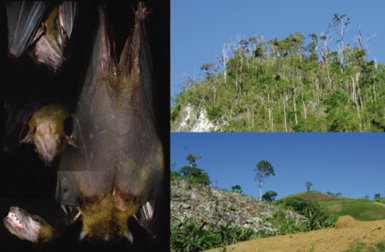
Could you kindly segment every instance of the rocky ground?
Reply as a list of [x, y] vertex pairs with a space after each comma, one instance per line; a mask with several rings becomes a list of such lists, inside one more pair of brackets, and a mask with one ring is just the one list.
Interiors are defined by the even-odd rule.
[[236, 193], [208, 186], [200, 185], [193, 185], [185, 180], [171, 180], [171, 225], [178, 225], [188, 220], [192, 220], [204, 223], [208, 223], [216, 225], [222, 225], [229, 222], [231, 226], [239, 226], [252, 229], [256, 232], [261, 232], [273, 234], [276, 232], [276, 227], [268, 220], [275, 212], [280, 211], [288, 218], [292, 217], [296, 219], [297, 223], [306, 222], [306, 218], [293, 212], [280, 210], [273, 206], [254, 198], [249, 197]]
[[221, 123], [215, 124], [208, 119], [207, 113], [204, 108], [195, 109], [193, 106], [188, 105], [183, 107], [179, 114], [178, 118], [173, 122], [171, 124], [171, 131], [174, 132], [214, 132], [220, 130]]

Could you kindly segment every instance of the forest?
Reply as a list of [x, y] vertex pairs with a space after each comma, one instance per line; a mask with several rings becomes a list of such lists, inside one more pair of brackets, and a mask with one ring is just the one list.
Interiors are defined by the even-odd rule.
[[[344, 14], [335, 14], [327, 31], [318, 35], [314, 34], [304, 35], [298, 31], [281, 40], [276, 39], [265, 41], [263, 36], [255, 36], [223, 46], [223, 52], [217, 64], [211, 63], [202, 65], [201, 69], [204, 73], [201, 79], [195, 80], [191, 79], [186, 80], [182, 91], [172, 100], [171, 115], [171, 129], [176, 132], [187, 105], [197, 109], [204, 109], [210, 122], [220, 126], [218, 131], [294, 132], [366, 132], [385, 131], [385, 65], [369, 59], [367, 43], [370, 39], [364, 36], [359, 26], [351, 26], [350, 18]], [[355, 28], [349, 31], [357, 33], [355, 41], [349, 42], [345, 41], [346, 33], [350, 26]], [[337, 45], [335, 49], [331, 46], [333, 41]]]

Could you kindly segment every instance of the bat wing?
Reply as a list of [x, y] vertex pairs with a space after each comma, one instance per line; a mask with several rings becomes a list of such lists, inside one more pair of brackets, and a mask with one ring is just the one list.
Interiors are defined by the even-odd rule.
[[120, 98], [126, 102], [119, 107], [121, 131], [123, 151], [119, 157], [120, 163], [117, 170], [116, 183], [121, 192], [128, 195], [141, 194], [141, 206], [137, 216], [140, 225], [146, 229], [155, 239], [159, 234], [159, 229], [160, 203], [162, 202], [163, 172], [164, 165], [162, 145], [157, 133], [157, 126], [155, 118], [154, 107], [155, 84], [153, 78], [153, 72], [150, 55], [147, 42], [144, 22], [145, 18], [148, 13], [146, 8], [143, 3], [139, 3], [138, 8], [135, 14], [135, 24], [126, 42], [119, 59], [118, 71], [120, 75], [126, 76], [129, 80], [136, 79], [134, 84], [128, 82], [117, 84], [122, 86], [119, 90], [125, 90], [125, 85], [132, 85], [128, 91], [121, 91], [122, 96], [126, 93], [126, 97]]
[[78, 8], [77, 3], [72, 1], [65, 1], [61, 4], [60, 4], [58, 8], [59, 22], [62, 29], [61, 31], [62, 33], [61, 34], [64, 46], [65, 45], [67, 45], [72, 33]]
[[60, 196], [66, 194], [59, 192], [68, 190], [68, 185], [74, 185], [78, 187], [76, 190], [71, 190], [76, 194], [80, 194], [84, 197], [89, 197], [97, 195], [102, 195], [110, 192], [113, 185], [115, 152], [114, 149], [115, 144], [111, 142], [110, 136], [112, 131], [115, 127], [114, 123], [115, 109], [108, 95], [109, 91], [110, 76], [114, 76], [115, 66], [111, 56], [112, 45], [108, 34], [104, 10], [100, 7], [99, 12], [99, 23], [98, 28], [93, 45], [92, 54], [85, 79], [74, 116], [73, 125], [73, 136], [75, 140], [76, 148], [69, 147], [63, 154], [59, 165], [57, 193], [59, 201], [71, 203], [77, 196], [71, 195], [69, 200]]
[[49, 6], [48, 2], [40, 1], [11, 1], [6, 4], [7, 23], [8, 29], [8, 48], [9, 54], [13, 57], [19, 57], [25, 52], [27, 48], [31, 46], [35, 40], [45, 32], [40, 27], [45, 14]]

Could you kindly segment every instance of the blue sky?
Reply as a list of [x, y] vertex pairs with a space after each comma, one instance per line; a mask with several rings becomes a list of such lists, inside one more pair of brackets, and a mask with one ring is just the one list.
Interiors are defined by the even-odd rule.
[[214, 186], [228, 189], [237, 184], [241, 186], [247, 195], [259, 196], [257, 185], [254, 179], [255, 175], [254, 169], [260, 160], [268, 160], [274, 168], [276, 175], [266, 179], [264, 191], [271, 190], [278, 192], [278, 198], [295, 193], [306, 191], [304, 182], [310, 180], [314, 185], [312, 189], [324, 192], [341, 192], [343, 196], [354, 198], [361, 198], [368, 194], [372, 200], [375, 193], [380, 193], [385, 197], [385, 134], [375, 133], [251, 133], [171, 133], [171, 162], [176, 162], [176, 169], [188, 164], [184, 157], [190, 152], [203, 158], [197, 162], [199, 167], [204, 169], [209, 175]]
[[[238, 1], [230, 0], [171, 0], [171, 96], [175, 97], [176, 93], [180, 92], [184, 81], [189, 77], [198, 79], [202, 74], [199, 68], [205, 63], [217, 63], [216, 57], [221, 54], [223, 45], [239, 38], [247, 39], [254, 35], [263, 35], [266, 41], [275, 38], [283, 39], [290, 34], [297, 31], [307, 35], [312, 33], [319, 34], [327, 29], [334, 13], [347, 14], [351, 19], [350, 29], [346, 35], [346, 42], [353, 42], [357, 34], [357, 24], [361, 25], [364, 37], [369, 37], [376, 33], [375, 38], [370, 41], [367, 46], [371, 49], [369, 58], [376, 58], [378, 62], [385, 63], [385, 1], [379, 0], [324, 0], [320, 1], [312, 0], [272, 0], [268, 1], [256, 0], [242, 0]], [[336, 38], [335, 34], [331, 34]]]

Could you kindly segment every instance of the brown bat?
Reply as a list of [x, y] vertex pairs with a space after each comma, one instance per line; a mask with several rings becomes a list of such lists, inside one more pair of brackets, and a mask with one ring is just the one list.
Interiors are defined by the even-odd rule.
[[[117, 63], [113, 43], [110, 38], [104, 10], [99, 8], [99, 26], [94, 43], [92, 56], [73, 121], [73, 137], [77, 148], [68, 147], [61, 157], [58, 173], [56, 196], [58, 202], [72, 219], [76, 221], [81, 213], [82, 227], [81, 238], [87, 237], [91, 239], [110, 241], [126, 237], [131, 242], [136, 243], [136, 234], [131, 232], [128, 221], [135, 221], [147, 231], [150, 238], [155, 239], [159, 236], [159, 218], [163, 179], [164, 165], [162, 144], [157, 134], [154, 110], [153, 95], [154, 84], [152, 78], [152, 71], [144, 27], [144, 20], [148, 12], [143, 4], [139, 2], [135, 17], [135, 23]], [[5, 218], [6, 226], [11, 232], [21, 224], [24, 231], [17, 233], [19, 238], [36, 241], [47, 241], [53, 236], [48, 224], [35, 217], [33, 229], [23, 224], [33, 218], [30, 214], [11, 208], [10, 213], [18, 218]]]
[[8, 33], [9, 55], [16, 58], [20, 57], [27, 49], [31, 58], [38, 64], [44, 64], [54, 72], [58, 71], [61, 67], [65, 59], [64, 54], [64, 49], [68, 44], [73, 28], [77, 11], [77, 2], [65, 1], [52, 9], [47, 2], [38, 1], [36, 2], [22, 1], [16, 2], [7, 2]]

